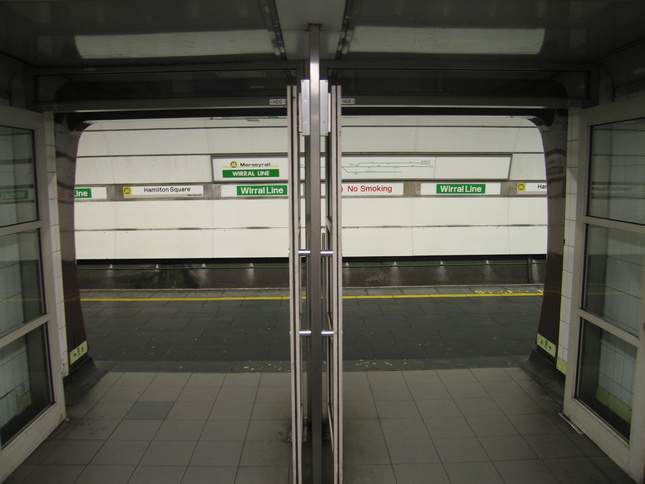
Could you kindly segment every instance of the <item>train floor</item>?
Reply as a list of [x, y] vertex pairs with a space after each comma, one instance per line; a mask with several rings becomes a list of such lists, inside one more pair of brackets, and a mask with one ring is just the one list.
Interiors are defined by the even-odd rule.
[[[508, 287], [430, 288], [375, 290], [355, 289], [345, 290], [346, 364], [344, 375], [344, 471], [346, 484], [468, 484], [633, 483], [627, 476], [585, 436], [577, 432], [559, 414], [563, 407], [519, 366], [533, 346], [541, 299], [539, 286]], [[270, 351], [285, 335], [288, 313], [286, 295], [279, 292], [89, 292], [83, 294], [91, 351], [99, 366], [108, 372], [78, 404], [67, 407], [68, 418], [4, 484], [290, 484], [290, 377], [284, 366], [284, 350]]]

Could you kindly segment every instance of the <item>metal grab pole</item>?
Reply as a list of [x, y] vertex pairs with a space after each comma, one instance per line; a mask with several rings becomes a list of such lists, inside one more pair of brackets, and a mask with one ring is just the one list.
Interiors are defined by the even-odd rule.
[[321, 136], [320, 43], [320, 25], [310, 25], [309, 30], [309, 134], [306, 138], [305, 185], [306, 237], [309, 254], [307, 258], [307, 314], [311, 335], [309, 349], [309, 370], [307, 374], [308, 383], [309, 421], [311, 429], [312, 475], [314, 484], [322, 484], [322, 429], [323, 407], [322, 341], [322, 280], [321, 199]]
[[290, 342], [291, 376], [292, 436], [292, 484], [302, 484], [302, 445], [304, 436], [303, 427], [302, 390], [302, 348], [299, 335], [301, 324], [301, 282], [300, 227], [300, 157], [298, 123], [298, 95], [296, 86], [290, 86], [287, 91], [288, 97], [289, 163], [290, 239], [289, 264], [290, 268]]

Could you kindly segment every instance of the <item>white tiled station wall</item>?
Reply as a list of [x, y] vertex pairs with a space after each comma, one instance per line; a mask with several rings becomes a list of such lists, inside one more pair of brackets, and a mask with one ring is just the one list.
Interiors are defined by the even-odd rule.
[[65, 301], [62, 268], [62, 257], [60, 237], [60, 221], [58, 207], [58, 186], [54, 119], [52, 115], [47, 115], [45, 131], [45, 149], [47, 161], [47, 189], [49, 220], [49, 237], [51, 244], [51, 250], [53, 277], [53, 294], [49, 296], [52, 303], [51, 313], [55, 311], [56, 315], [62, 377], [69, 375], [69, 363], [67, 341], [65, 309]]
[[[125, 259], [287, 257], [288, 244], [288, 202], [286, 197], [222, 197], [221, 182], [215, 181], [211, 156], [269, 156], [286, 157], [287, 135], [285, 119], [186, 120], [104, 121], [93, 124], [81, 137], [77, 167], [76, 187], [105, 187], [109, 196], [100, 200], [76, 200], [76, 227], [77, 253], [78, 259]], [[395, 160], [402, 155], [429, 156], [437, 161], [432, 177], [391, 181], [405, 185], [405, 192], [394, 196], [348, 196], [343, 199], [344, 256], [498, 255], [546, 253], [546, 192], [532, 196], [503, 193], [483, 196], [424, 195], [423, 185], [429, 182], [503, 184], [514, 189], [515, 182], [543, 182], [546, 178], [540, 133], [530, 122], [516, 118], [403, 117], [366, 119], [343, 118], [343, 151], [346, 157], [368, 158], [373, 155]], [[124, 185], [194, 184], [204, 187], [204, 197], [174, 200], [155, 198], [125, 200], [118, 196]], [[366, 182], [390, 183], [386, 175], [374, 179], [367, 175]], [[492, 160], [508, 160], [493, 167]]]
[[561, 310], [559, 332], [559, 338], [556, 362], [557, 369], [566, 375], [567, 369], [568, 353], [571, 325], [571, 313], [574, 284], [574, 275], [576, 236], [576, 226], [579, 166], [580, 138], [580, 109], [570, 109], [568, 117], [568, 129], [566, 179], [565, 228], [561, 300]]

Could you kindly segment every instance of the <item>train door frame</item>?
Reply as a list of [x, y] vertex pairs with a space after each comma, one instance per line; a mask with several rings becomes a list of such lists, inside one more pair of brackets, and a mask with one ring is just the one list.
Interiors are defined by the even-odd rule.
[[[587, 280], [589, 276], [589, 256], [596, 254], [590, 250], [590, 230], [614, 231], [645, 238], [645, 225], [632, 221], [619, 220], [591, 215], [592, 157], [594, 153], [592, 143], [592, 130], [598, 126], [645, 119], [645, 97], [596, 107], [581, 111], [578, 136], [580, 147], [577, 163], [578, 186], [577, 197], [571, 199], [577, 205], [571, 207], [569, 213], [575, 214], [574, 240], [568, 243], [574, 247], [574, 265], [570, 311], [571, 321], [569, 336], [569, 357], [564, 399], [564, 413], [610, 457], [639, 483], [645, 482], [645, 470], [642, 465], [645, 460], [645, 430], [645, 270], [642, 276], [640, 294], [637, 288], [631, 288], [640, 299], [640, 313], [637, 321], [631, 321], [635, 326], [629, 331], [617, 324], [589, 306], [585, 299], [590, 292]], [[622, 435], [598, 410], [594, 410], [583, 390], [586, 385], [585, 368], [595, 367], [600, 371], [602, 354], [600, 348], [593, 352], [597, 361], [592, 365], [588, 364], [590, 352], [584, 349], [589, 344], [605, 345], [605, 334], [635, 348], [636, 352], [632, 389], [634, 398], [631, 407], [631, 431], [629, 437]], [[603, 286], [598, 286], [602, 296], [606, 299], [610, 285], [606, 281]], [[592, 344], [591, 332], [600, 332], [599, 341]], [[609, 408], [618, 406], [610, 402], [605, 404]], [[596, 387], [601, 389], [596, 372]], [[606, 259], [614, 254], [605, 253]], [[618, 408], [616, 413], [623, 413]], [[613, 156], [613, 152], [605, 156]]]
[[[271, 113], [286, 111], [286, 99], [263, 99], [267, 104], [260, 103], [259, 98], [252, 101], [246, 99], [240, 100], [237, 107], [223, 99], [201, 101], [199, 108], [194, 108], [190, 102], [175, 106], [169, 111], [154, 111], [149, 103], [143, 103], [135, 101], [124, 103], [111, 112], [105, 111], [104, 104], [80, 103], [60, 103], [57, 107], [59, 125], [65, 124], [71, 138], [79, 133], [76, 130], [84, 120], [108, 118], [115, 119], [115, 111], [125, 113], [124, 119], [155, 117], [184, 117], [188, 113], [192, 116], [198, 116], [203, 113], [216, 113], [231, 112], [231, 108], [239, 108], [238, 115], [242, 112]], [[382, 104], [371, 104], [376, 99], [347, 98], [339, 103], [348, 114], [384, 115], [391, 114], [401, 114], [405, 111], [413, 110], [418, 114], [453, 114], [484, 115], [511, 114], [533, 120], [540, 120], [537, 124], [542, 134], [543, 140], [548, 137], [552, 119], [558, 111], [564, 112], [565, 104], [561, 99], [543, 104], [538, 108], [522, 103], [520, 98], [515, 104], [507, 100], [497, 107], [484, 107], [472, 103], [472, 99], [466, 99], [454, 106], [403, 104], [399, 101], [391, 100]], [[554, 144], [554, 152], [559, 153], [560, 158], [566, 157], [566, 134], [563, 147], [560, 142]], [[561, 253], [554, 258], [555, 266], [561, 267]], [[321, 63], [324, 73], [334, 65]], [[559, 306], [559, 291], [549, 291], [557, 300]], [[559, 321], [554, 320], [549, 323], [558, 327]], [[561, 281], [561, 269], [556, 275]], [[566, 126], [566, 115], [561, 118]], [[549, 200], [554, 197], [549, 192]], [[553, 226], [550, 219], [549, 230]], [[333, 78], [331, 70], [328, 77]]]
[[[0, 227], [0, 237], [16, 237], [20, 259], [14, 262], [22, 264], [22, 258], [23, 246], [22, 235], [37, 234], [33, 241], [40, 247], [24, 251], [39, 259], [39, 268], [32, 272], [39, 272], [40, 281], [29, 281], [30, 291], [40, 284], [40, 294], [35, 296], [41, 307], [34, 316], [4, 331], [0, 336], [0, 350], [23, 341], [28, 365], [26, 369], [28, 381], [26, 392], [19, 400], [28, 414], [34, 414], [19, 423], [20, 428], [0, 449], [0, 482], [8, 477], [19, 464], [45, 440], [65, 418], [65, 400], [61, 375], [64, 368], [59, 348], [59, 326], [63, 324], [62, 297], [59, 264], [53, 254], [60, 250], [58, 239], [55, 208], [50, 202], [56, 195], [56, 186], [50, 186], [50, 174], [55, 172], [55, 163], [53, 149], [53, 125], [45, 115], [0, 105], [0, 125], [32, 133], [32, 160], [34, 173], [35, 189], [19, 184], [14, 186], [27, 194], [25, 200], [35, 196], [36, 215], [32, 218]], [[18, 297], [24, 303], [30, 296], [25, 296], [25, 274], [21, 268], [21, 290]], [[18, 369], [12, 368], [7, 374], [19, 374]], [[34, 411], [27, 411], [35, 406]]]

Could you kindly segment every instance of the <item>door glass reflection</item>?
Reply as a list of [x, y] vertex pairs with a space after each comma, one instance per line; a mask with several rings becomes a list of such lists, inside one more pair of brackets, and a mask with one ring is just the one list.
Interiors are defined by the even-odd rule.
[[634, 376], [636, 364], [636, 348], [628, 343], [586, 321], [584, 323], [579, 382], [578, 383], [578, 397], [615, 429], [625, 438], [629, 439], [631, 427]]
[[39, 237], [38, 231], [29, 231], [0, 237], [0, 315], [0, 337], [24, 324], [44, 314], [44, 308]]
[[53, 403], [48, 358], [49, 357], [45, 334], [46, 326], [42, 326], [24, 336], [0, 348], [0, 447], [4, 446], [47, 407]]

